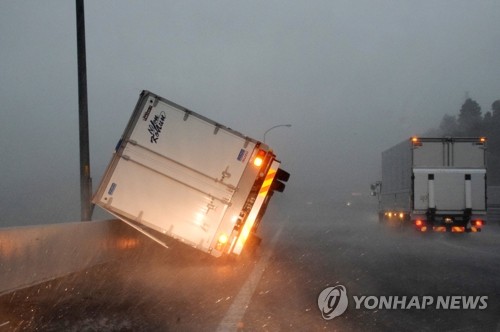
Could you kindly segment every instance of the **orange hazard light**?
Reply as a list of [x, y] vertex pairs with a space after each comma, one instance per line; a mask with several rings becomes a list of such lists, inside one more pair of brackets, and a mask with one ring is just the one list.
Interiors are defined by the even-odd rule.
[[266, 156], [266, 152], [263, 150], [259, 150], [253, 162], [254, 165], [258, 167], [262, 166], [264, 162]]
[[420, 141], [418, 137], [415, 136], [410, 139], [413, 146], [416, 147], [422, 146], [422, 142]]
[[259, 156], [257, 156], [254, 160], [254, 164], [255, 166], [260, 167], [263, 163], [263, 159]]
[[228, 240], [228, 236], [226, 234], [222, 234], [220, 235], [218, 240], [220, 244], [226, 244]]

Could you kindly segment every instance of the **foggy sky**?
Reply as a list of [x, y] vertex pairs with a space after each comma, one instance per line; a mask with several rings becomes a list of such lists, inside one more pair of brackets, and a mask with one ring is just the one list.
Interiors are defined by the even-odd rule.
[[[500, 2], [495, 1], [132, 1], [85, 1], [91, 166], [95, 190], [142, 89], [149, 90], [256, 139], [262, 139], [265, 131], [276, 124], [292, 123], [292, 128], [277, 128], [267, 134], [267, 140], [292, 176], [284, 195], [312, 201], [314, 196], [334, 197], [353, 192], [367, 192], [370, 183], [380, 178], [380, 152], [408, 137], [438, 126], [444, 113], [457, 114], [467, 94], [481, 105], [484, 113], [500, 95]], [[75, 7], [72, 1], [34, 1], [2, 0], [0, 4], [0, 169], [3, 175], [0, 186], [0, 225], [19, 223], [31, 224], [37, 218], [47, 222], [78, 220], [80, 216], [79, 204], [78, 115]]]

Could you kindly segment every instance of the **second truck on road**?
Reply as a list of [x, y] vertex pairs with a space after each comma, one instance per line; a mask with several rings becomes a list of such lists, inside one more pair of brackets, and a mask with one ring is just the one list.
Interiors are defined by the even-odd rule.
[[382, 181], [372, 185], [373, 194], [378, 196], [379, 202], [379, 221], [393, 220], [410, 221], [421, 231], [444, 231], [459, 232], [480, 231], [486, 220], [486, 164], [485, 159], [486, 139], [481, 137], [475, 138], [460, 138], [456, 137], [434, 138], [413, 137], [387, 150], [382, 153]]

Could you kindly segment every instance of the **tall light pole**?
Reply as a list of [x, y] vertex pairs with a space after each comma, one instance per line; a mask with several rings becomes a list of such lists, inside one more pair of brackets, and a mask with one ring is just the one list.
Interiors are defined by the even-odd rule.
[[266, 137], [267, 133], [273, 129], [280, 127], [291, 127], [291, 124], [278, 124], [280, 125], [276, 125], [272, 127], [265, 131], [263, 139], [263, 143], [267, 142], [266, 141]]
[[90, 221], [92, 212], [91, 209], [91, 187], [90, 168], [89, 145], [88, 113], [87, 92], [86, 52], [85, 41], [84, 0], [76, 0], [76, 14], [77, 36], [78, 84], [79, 106], [79, 130], [80, 152], [80, 176], [81, 218], [82, 221]]

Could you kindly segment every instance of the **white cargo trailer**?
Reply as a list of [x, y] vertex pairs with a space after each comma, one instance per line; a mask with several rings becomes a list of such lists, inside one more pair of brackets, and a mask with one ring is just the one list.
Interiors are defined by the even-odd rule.
[[288, 181], [289, 174], [279, 168], [280, 163], [268, 146], [150, 92], [143, 91], [140, 98], [96, 193], [93, 202], [160, 243], [166, 243], [159, 234], [164, 234], [218, 257], [224, 254], [241, 254], [248, 237], [256, 237], [255, 233], [273, 191], [283, 191], [284, 185], [281, 181]]
[[486, 138], [424, 138], [414, 137], [387, 150], [382, 153], [382, 181], [377, 183], [373, 186], [379, 198], [379, 217], [380, 221], [391, 220], [411, 221], [421, 232], [426, 230], [461, 232], [466, 231], [480, 231], [486, 220], [486, 165], [485, 158]]

